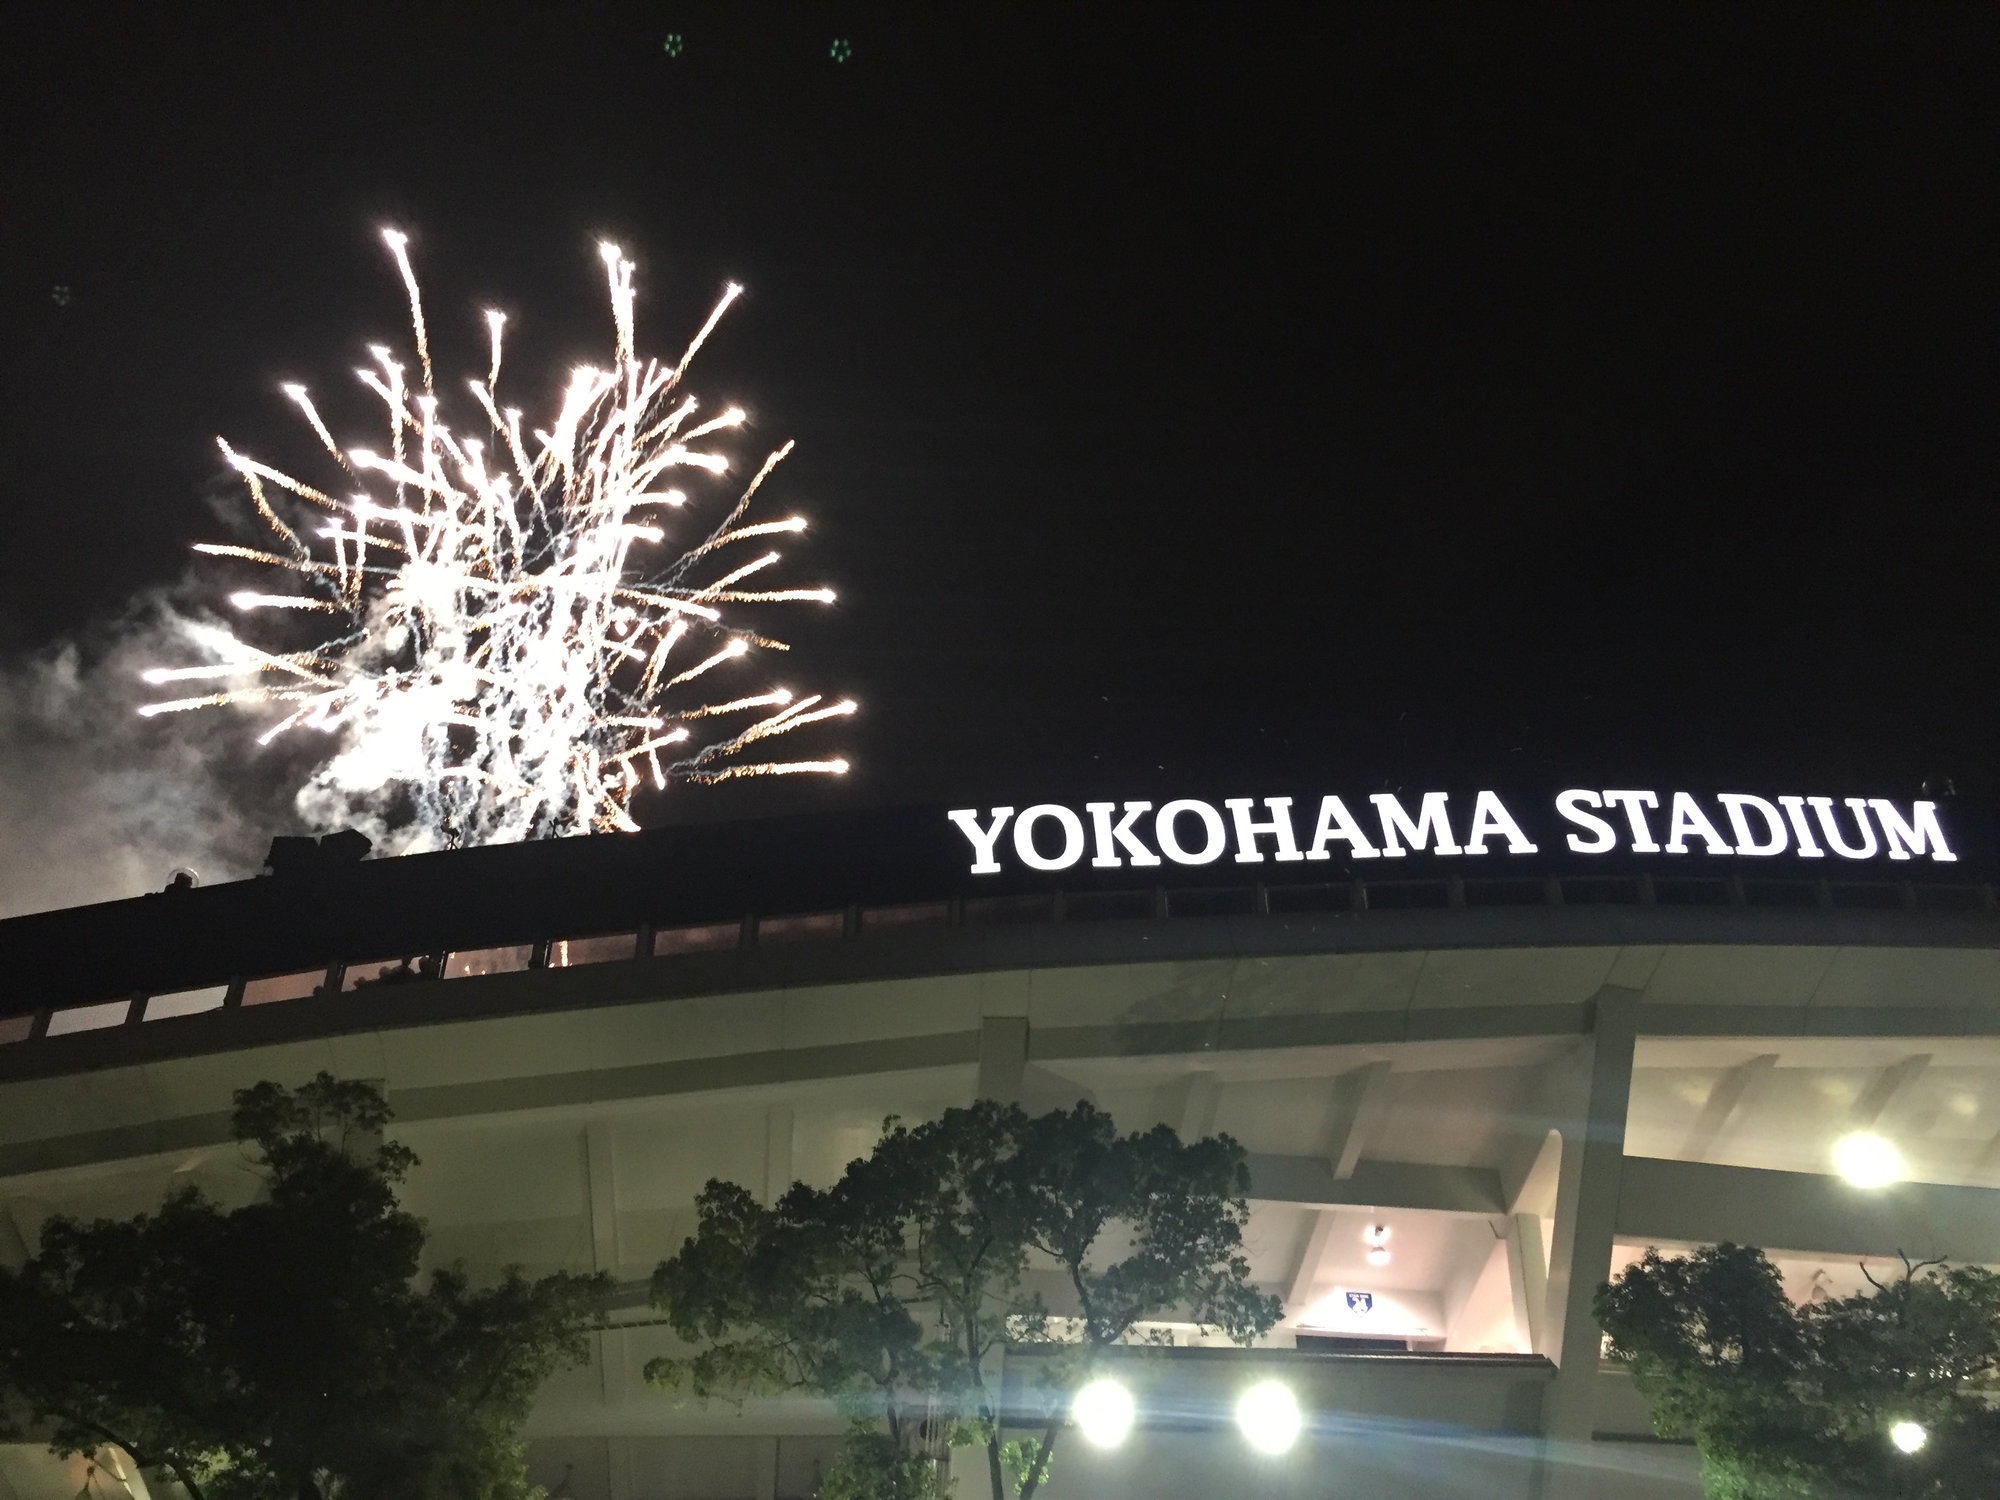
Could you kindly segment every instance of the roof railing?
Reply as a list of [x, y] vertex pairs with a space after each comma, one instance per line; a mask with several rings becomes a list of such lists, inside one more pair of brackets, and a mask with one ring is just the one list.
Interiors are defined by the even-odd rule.
[[1292, 921], [1403, 911], [1480, 911], [1500, 908], [1651, 907], [2000, 913], [2000, 896], [1991, 884], [1640, 874], [1632, 875], [1354, 879], [1319, 883], [1041, 892], [805, 912], [751, 913], [736, 919], [534, 939], [506, 945], [377, 956], [266, 975], [237, 975], [204, 986], [121, 996], [0, 1019], [0, 1046], [233, 1009], [397, 987], [641, 959], [666, 959], [745, 948], [896, 936], [940, 928], [1258, 918]]

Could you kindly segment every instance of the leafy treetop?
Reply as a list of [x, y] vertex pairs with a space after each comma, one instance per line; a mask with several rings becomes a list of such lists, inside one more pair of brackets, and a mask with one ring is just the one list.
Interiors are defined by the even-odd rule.
[[[1970, 1500], [2000, 1495], [2000, 1313], [2000, 1276], [1979, 1268], [1905, 1263], [1903, 1276], [1854, 1296], [1795, 1305], [1764, 1252], [1726, 1243], [1671, 1258], [1651, 1250], [1596, 1295], [1597, 1316], [1611, 1338], [1610, 1355], [1629, 1366], [1662, 1435], [1694, 1437], [1702, 1452], [1705, 1493], [1714, 1500], [1842, 1500], [1846, 1497]], [[1923, 1425], [1928, 1440], [1917, 1454], [1904, 1454], [1889, 1440], [1890, 1429], [1903, 1420]]]
[[[705, 1398], [800, 1389], [833, 1398], [856, 1424], [827, 1485], [827, 1495], [932, 1495], [950, 1446], [983, 1446], [994, 1500], [1033, 1500], [1067, 1416], [1069, 1396], [1112, 1346], [1148, 1338], [1139, 1325], [1164, 1318], [1210, 1326], [1246, 1343], [1277, 1321], [1279, 1302], [1250, 1285], [1242, 1244], [1247, 1178], [1241, 1148], [1225, 1137], [1184, 1144], [1170, 1128], [1120, 1136], [1110, 1116], [1086, 1103], [1033, 1118], [1016, 1106], [985, 1101], [912, 1127], [890, 1119], [877, 1146], [826, 1190], [797, 1183], [768, 1208], [739, 1185], [711, 1180], [698, 1201], [698, 1232], [654, 1274], [654, 1300], [696, 1353], [651, 1361], [649, 1379]], [[1039, 1437], [1005, 1442], [991, 1381], [993, 1356], [1007, 1343], [1038, 1344], [1046, 1354], [1035, 1413]], [[1061, 1313], [1042, 1294], [1053, 1279]]]
[[114, 1442], [143, 1467], [163, 1470], [201, 1500], [525, 1500], [530, 1494], [518, 1433], [537, 1388], [558, 1366], [583, 1360], [608, 1285], [601, 1276], [554, 1275], [531, 1281], [511, 1270], [495, 1286], [475, 1287], [455, 1268], [417, 1280], [426, 1237], [421, 1223], [399, 1206], [395, 1189], [417, 1158], [381, 1135], [391, 1111], [375, 1087], [321, 1075], [294, 1091], [267, 1082], [237, 1093], [233, 1126], [264, 1180], [257, 1200], [227, 1211], [188, 1186], [132, 1220], [50, 1220], [37, 1253], [18, 1273], [0, 1273], [0, 1389], [18, 1425], [48, 1439], [57, 1452], [88, 1452]]

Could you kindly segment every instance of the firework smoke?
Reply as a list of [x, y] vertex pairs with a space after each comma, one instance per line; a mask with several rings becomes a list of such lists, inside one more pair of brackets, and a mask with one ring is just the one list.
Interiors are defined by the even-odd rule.
[[172, 591], [149, 591], [120, 615], [31, 655], [0, 661], [0, 917], [158, 891], [176, 867], [193, 868], [206, 883], [255, 875], [274, 832], [292, 832], [291, 794], [307, 757], [263, 754], [245, 766], [250, 725], [217, 715], [198, 731], [135, 718], [141, 667], [185, 647], [189, 629], [204, 624], [197, 613], [176, 604]]
[[769, 760], [767, 742], [856, 707], [795, 694], [751, 677], [765, 654], [789, 648], [738, 620], [745, 607], [833, 600], [830, 589], [773, 586], [774, 540], [804, 530], [803, 518], [756, 519], [752, 506], [790, 444], [772, 452], [710, 522], [689, 526], [731, 465], [715, 445], [745, 418], [739, 408], [706, 417], [682, 383], [691, 362], [741, 288], [731, 285], [676, 364], [641, 358], [635, 350], [633, 264], [604, 245], [615, 347], [608, 367], [575, 369], [545, 427], [532, 427], [500, 397], [504, 318], [492, 312], [487, 374], [466, 383], [472, 422], [450, 426], [435, 381], [422, 303], [402, 234], [384, 234], [409, 295], [415, 365], [378, 346], [359, 378], [383, 404], [388, 439], [382, 448], [340, 445], [303, 387], [285, 387], [341, 478], [323, 489], [220, 445], [243, 481], [266, 538], [262, 546], [199, 544], [195, 551], [266, 569], [275, 586], [234, 591], [230, 605], [283, 631], [318, 622], [317, 642], [259, 646], [223, 625], [189, 627], [206, 662], [149, 669], [144, 680], [174, 693], [139, 710], [149, 715], [242, 704], [273, 716], [260, 742], [308, 731], [330, 735], [338, 747], [298, 793], [297, 808], [310, 825], [360, 825], [386, 853], [634, 828], [629, 805], [638, 788], [754, 775], [845, 772], [843, 759]]

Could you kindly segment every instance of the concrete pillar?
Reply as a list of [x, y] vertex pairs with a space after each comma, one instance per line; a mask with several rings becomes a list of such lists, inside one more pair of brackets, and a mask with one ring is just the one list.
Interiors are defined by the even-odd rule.
[[767, 1141], [763, 1201], [768, 1206], [774, 1205], [791, 1187], [795, 1180], [793, 1158], [795, 1119], [793, 1110], [786, 1106], [771, 1106], [767, 1113]]
[[1547, 1328], [1548, 1284], [1540, 1216], [1532, 1213], [1515, 1213], [1508, 1216], [1505, 1243], [1512, 1305], [1518, 1340], [1527, 1350], [1554, 1358]]
[[1606, 986], [1595, 996], [1593, 1035], [1577, 1061], [1569, 1097], [1575, 1106], [1557, 1123], [1563, 1143], [1556, 1198], [1554, 1244], [1548, 1268], [1545, 1336], [1559, 1366], [1542, 1414], [1546, 1459], [1541, 1493], [1553, 1500], [1580, 1500], [1589, 1494], [1590, 1469], [1582, 1449], [1591, 1439], [1603, 1333], [1591, 1311], [1595, 1292], [1608, 1273], [1616, 1225], [1631, 1082], [1639, 995], [1622, 987]]
[[779, 1438], [773, 1435], [755, 1438], [754, 1469], [754, 1500], [777, 1500], [779, 1468]]
[[987, 1017], [982, 1022], [979, 1046], [977, 1098], [1017, 1104], [1021, 1100], [1027, 1067], [1029, 1026], [1026, 1017]]
[[[585, 1206], [589, 1227], [593, 1268], [616, 1277], [619, 1257], [613, 1139], [610, 1122], [603, 1120], [588, 1121], [583, 1132]], [[595, 1335], [600, 1394], [607, 1405], [617, 1405], [624, 1397], [624, 1334], [612, 1329], [600, 1329]]]
[[615, 1174], [611, 1127], [609, 1121], [597, 1120], [587, 1123], [584, 1133], [586, 1167], [585, 1188], [590, 1227], [594, 1269], [616, 1276], [619, 1258]]

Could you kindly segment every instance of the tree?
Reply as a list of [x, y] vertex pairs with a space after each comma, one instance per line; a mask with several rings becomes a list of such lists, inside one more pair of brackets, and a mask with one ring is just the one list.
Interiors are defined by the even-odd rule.
[[603, 1277], [559, 1274], [531, 1281], [512, 1270], [493, 1286], [475, 1287], [455, 1268], [418, 1280], [425, 1230], [398, 1203], [395, 1190], [417, 1158], [380, 1135], [391, 1114], [376, 1088], [321, 1075], [294, 1092], [266, 1082], [235, 1095], [234, 1135], [253, 1151], [265, 1188], [255, 1202], [226, 1211], [190, 1186], [171, 1195], [157, 1211], [121, 1221], [50, 1220], [37, 1253], [19, 1273], [0, 1273], [0, 1388], [12, 1410], [62, 1454], [117, 1443], [142, 1467], [164, 1470], [196, 1500], [513, 1500], [530, 1495], [518, 1433], [537, 1388], [558, 1366], [583, 1360], [608, 1285]]
[[[739, 1185], [711, 1180], [698, 1201], [697, 1233], [654, 1273], [654, 1301], [696, 1353], [649, 1363], [650, 1380], [706, 1398], [800, 1389], [831, 1398], [853, 1421], [827, 1494], [924, 1496], [942, 1493], [941, 1467], [952, 1446], [983, 1446], [993, 1500], [1030, 1500], [1043, 1483], [1074, 1392], [1115, 1345], [1159, 1340], [1140, 1325], [1163, 1318], [1199, 1323], [1246, 1343], [1276, 1323], [1280, 1303], [1250, 1286], [1242, 1245], [1247, 1177], [1241, 1148], [1224, 1136], [1186, 1144], [1168, 1127], [1121, 1137], [1110, 1116], [1086, 1103], [1033, 1118], [1017, 1107], [985, 1101], [913, 1127], [890, 1120], [876, 1148], [825, 1191], [796, 1183], [768, 1209]], [[1048, 1351], [1034, 1417], [1040, 1437], [1008, 1442], [990, 1377], [994, 1353], [1012, 1342]], [[1040, 1290], [1053, 1280], [1063, 1307], [1057, 1313]]]
[[[1983, 1269], [1905, 1262], [1903, 1276], [1851, 1297], [1794, 1305], [1764, 1252], [1724, 1243], [1678, 1258], [1651, 1251], [1597, 1293], [1596, 1314], [1609, 1335], [1611, 1356], [1630, 1367], [1659, 1433], [1693, 1437], [1701, 1449], [1705, 1493], [1713, 1500], [1827, 1500], [1851, 1496], [1963, 1500], [2000, 1494], [2000, 1306], [2000, 1277]], [[1928, 1438], [1917, 1453], [1904, 1453], [1890, 1439], [1896, 1423], [1920, 1425]]]

